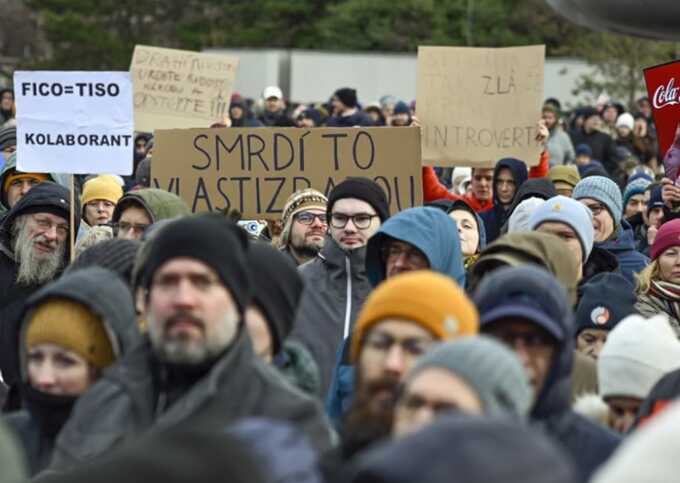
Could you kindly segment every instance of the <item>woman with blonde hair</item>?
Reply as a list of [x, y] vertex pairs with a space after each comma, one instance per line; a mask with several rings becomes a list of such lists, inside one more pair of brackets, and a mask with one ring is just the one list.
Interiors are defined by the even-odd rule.
[[635, 307], [644, 317], [651, 317], [660, 313], [667, 315], [671, 325], [678, 337], [680, 337], [680, 218], [663, 224], [659, 230], [650, 251], [652, 262], [637, 275], [637, 291], [638, 301]]

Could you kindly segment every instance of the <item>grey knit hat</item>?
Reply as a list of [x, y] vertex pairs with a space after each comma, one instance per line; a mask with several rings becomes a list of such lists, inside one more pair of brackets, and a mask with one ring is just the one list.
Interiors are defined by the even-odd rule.
[[507, 415], [523, 418], [527, 416], [533, 403], [533, 393], [526, 373], [520, 361], [512, 351], [499, 342], [488, 336], [478, 335], [470, 337], [465, 337], [439, 344], [420, 357], [406, 379], [406, 386], [421, 372], [429, 368], [439, 368], [447, 370], [464, 380], [477, 394], [484, 407], [485, 414], [490, 416]]
[[623, 211], [623, 201], [621, 192], [617, 184], [609, 178], [602, 176], [590, 176], [580, 181], [573, 190], [572, 198], [578, 200], [585, 198], [590, 198], [596, 200], [605, 205], [613, 219], [616, 226], [620, 225]]

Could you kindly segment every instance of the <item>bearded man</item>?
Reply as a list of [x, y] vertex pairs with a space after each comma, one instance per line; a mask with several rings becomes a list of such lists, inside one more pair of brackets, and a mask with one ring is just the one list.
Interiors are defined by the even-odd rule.
[[288, 199], [284, 207], [282, 217], [283, 229], [279, 243], [279, 248], [291, 258], [297, 266], [315, 258], [324, 245], [325, 236], [328, 229], [326, 209], [327, 199], [322, 193], [313, 189], [305, 189], [294, 192]]
[[[52, 182], [42, 182], [35, 186], [12, 207], [0, 226], [0, 369], [5, 384], [12, 385], [19, 381], [18, 358], [18, 321], [22, 307], [26, 299], [39, 288], [59, 276], [70, 256], [68, 243], [69, 229], [70, 191], [60, 185]], [[80, 213], [75, 213], [74, 220], [80, 220]]]

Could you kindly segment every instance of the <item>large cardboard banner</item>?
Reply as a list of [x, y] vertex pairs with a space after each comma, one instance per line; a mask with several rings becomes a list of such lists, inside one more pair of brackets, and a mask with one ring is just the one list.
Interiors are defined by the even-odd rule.
[[660, 153], [663, 157], [666, 176], [675, 181], [678, 176], [678, 168], [680, 164], [680, 60], [644, 69], [644, 73], [649, 99], [652, 105], [653, 116], [657, 132]]
[[418, 47], [417, 115], [423, 127], [422, 147], [424, 164], [442, 166], [493, 167], [500, 157], [516, 157], [531, 166], [538, 164], [542, 148], [535, 140], [542, 107], [545, 46], [505, 48]]
[[134, 87], [135, 129], [139, 131], [151, 132], [157, 129], [208, 127], [216, 122], [222, 122], [228, 111], [239, 59], [229, 56], [136, 45], [130, 67]]
[[133, 163], [133, 127], [132, 84], [128, 72], [29, 71], [15, 71], [14, 78], [17, 114], [17, 170], [25, 172], [92, 174], [109, 173], [123, 175], [132, 175]]
[[349, 176], [367, 177], [376, 181], [385, 191], [393, 213], [422, 203], [420, 132], [419, 128], [318, 128], [310, 129], [288, 128], [226, 128], [220, 129], [162, 130], [156, 132], [152, 168], [152, 186], [176, 193], [196, 212], [237, 209], [245, 219], [275, 219], [280, 217], [286, 200], [294, 191], [311, 187], [319, 190], [327, 195], [335, 185]]

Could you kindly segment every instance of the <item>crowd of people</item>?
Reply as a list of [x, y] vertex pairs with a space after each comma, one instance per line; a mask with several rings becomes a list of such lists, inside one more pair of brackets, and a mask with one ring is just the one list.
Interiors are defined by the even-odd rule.
[[[666, 174], [667, 153], [659, 153], [648, 99], [640, 99], [630, 111], [609, 99], [565, 113], [555, 98], [544, 102], [537, 138], [544, 148], [538, 161], [501, 158], [490, 168], [422, 168], [424, 205], [393, 213], [382, 187], [368, 178], [347, 178], [325, 193], [309, 187], [288, 197], [279, 220], [241, 220], [239, 213], [194, 214], [176, 194], [149, 187], [154, 140], [148, 132], [135, 134], [134, 176], [95, 175], [87, 176], [19, 172], [16, 166], [16, 120], [12, 90], [0, 90], [0, 404], [0, 482], [101, 482], [150, 479], [170, 482], [483, 483], [667, 482], [674, 480], [675, 429], [680, 427], [680, 325], [680, 188]], [[415, 106], [389, 96], [362, 107], [355, 89], [341, 88], [324, 104], [288, 106], [279, 87], [271, 86], [254, 102], [234, 94], [227, 118], [212, 127], [419, 126]], [[70, 185], [78, 190], [71, 207]]]

